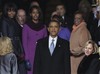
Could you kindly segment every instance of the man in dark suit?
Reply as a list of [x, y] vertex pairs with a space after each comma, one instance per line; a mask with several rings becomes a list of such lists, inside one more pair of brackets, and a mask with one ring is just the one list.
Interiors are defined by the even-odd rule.
[[100, 6], [97, 7], [97, 11], [96, 18], [94, 20], [93, 26], [92, 24], [91, 27], [89, 28], [91, 28], [90, 32], [92, 36], [92, 39], [96, 42], [99, 47], [100, 47]]
[[64, 40], [57, 36], [58, 33], [60, 29], [60, 23], [57, 21], [54, 20], [50, 21], [50, 22], [48, 26], [48, 30], [50, 34], [49, 33], [49, 37], [44, 38], [38, 41], [37, 44], [35, 56], [34, 67], [33, 74], [70, 74], [70, 58], [69, 43], [65, 40]]
[[71, 32], [73, 23], [73, 18], [72, 17], [67, 15], [66, 13], [66, 9], [64, 5], [63, 4], [59, 4], [56, 6], [56, 10], [57, 14], [58, 14], [62, 17], [63, 21], [63, 24], [60, 26], [67, 27], [68, 27], [68, 28]]

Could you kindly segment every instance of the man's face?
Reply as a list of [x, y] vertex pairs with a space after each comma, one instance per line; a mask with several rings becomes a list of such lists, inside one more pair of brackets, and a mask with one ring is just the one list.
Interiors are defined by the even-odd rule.
[[56, 8], [57, 13], [61, 16], [64, 16], [66, 12], [64, 6], [62, 5], [58, 5]]
[[18, 20], [20, 24], [24, 24], [26, 20], [26, 15], [25, 11], [19, 10], [17, 14], [17, 20]]
[[60, 28], [57, 22], [51, 22], [49, 25], [48, 30], [50, 34], [52, 37], [56, 37], [60, 29]]

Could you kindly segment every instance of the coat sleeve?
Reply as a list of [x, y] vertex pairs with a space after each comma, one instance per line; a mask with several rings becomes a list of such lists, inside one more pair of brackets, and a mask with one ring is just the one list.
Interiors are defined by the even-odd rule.
[[40, 74], [40, 54], [39, 51], [40, 53], [40, 49], [41, 47], [39, 41], [36, 46], [35, 56], [33, 68], [33, 74]]
[[[28, 51], [28, 45], [27, 47], [28, 43], [28, 34], [27, 25], [24, 25], [22, 32], [22, 42], [25, 53], [26, 54], [27, 49]], [[27, 60], [27, 58], [28, 58], [25, 54]]]
[[69, 43], [67, 41], [65, 44], [66, 49], [65, 47], [65, 61], [64, 59], [65, 67], [65, 74], [71, 74], [71, 70], [70, 63], [70, 56]]
[[3, 36], [8, 36], [8, 23], [7, 22], [3, 20], [1, 24], [1, 31]]
[[11, 74], [19, 74], [18, 68], [17, 59], [15, 55], [13, 56], [12, 57], [10, 62], [11, 66]]

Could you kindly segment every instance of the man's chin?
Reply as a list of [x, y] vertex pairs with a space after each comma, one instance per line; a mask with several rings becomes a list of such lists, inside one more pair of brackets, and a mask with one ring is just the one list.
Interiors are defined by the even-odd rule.
[[56, 37], [58, 35], [51, 35], [52, 37]]

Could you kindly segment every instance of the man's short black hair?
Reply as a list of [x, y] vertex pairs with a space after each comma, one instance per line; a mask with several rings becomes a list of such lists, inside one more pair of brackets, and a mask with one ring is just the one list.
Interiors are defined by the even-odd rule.
[[56, 22], [60, 28], [60, 22], [56, 20], [50, 20], [48, 24], [48, 28], [51, 22]]
[[63, 6], [66, 11], [66, 6], [62, 3], [60, 3], [56, 5], [56, 7], [59, 6]]

